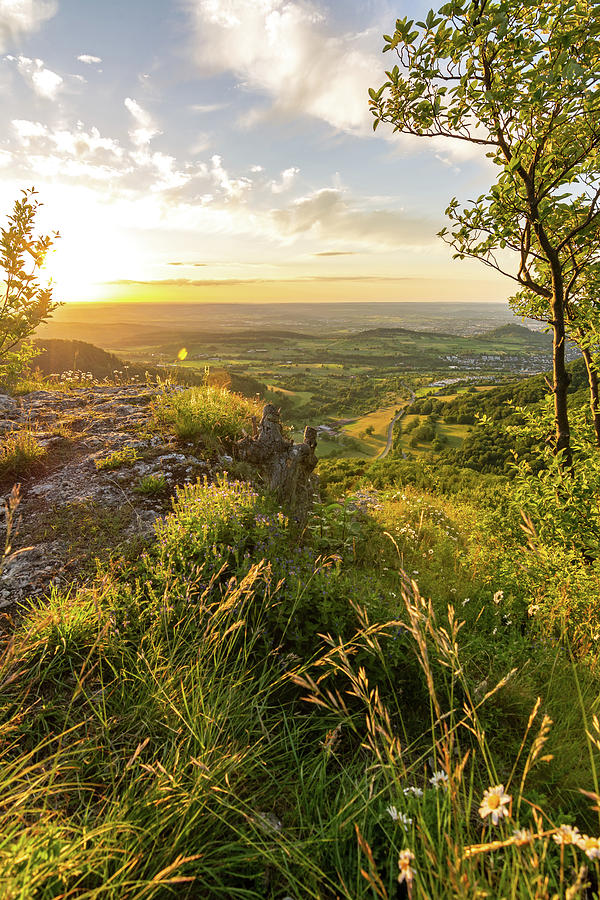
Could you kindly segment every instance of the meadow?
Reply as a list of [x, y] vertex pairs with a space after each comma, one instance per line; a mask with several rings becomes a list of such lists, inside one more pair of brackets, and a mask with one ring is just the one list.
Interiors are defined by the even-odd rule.
[[[519, 500], [505, 482], [472, 475], [449, 494], [424, 473], [429, 488], [412, 486], [397, 468], [420, 463], [393, 460], [370, 464], [344, 489], [339, 474], [354, 461], [332, 461], [323, 496], [302, 532], [247, 469], [233, 459], [219, 476], [177, 488], [170, 513], [156, 522], [154, 537], [132, 555], [122, 551], [99, 560], [96, 573], [79, 587], [52, 590], [45, 602], [23, 607], [2, 648], [0, 720], [2, 732], [0, 879], [9, 898], [296, 898], [522, 898], [585, 897], [598, 881], [598, 670], [595, 652], [596, 604], [584, 618], [567, 602], [575, 582], [590, 601], [596, 565], [555, 566], [547, 539], [532, 552], [520, 526]], [[252, 404], [207, 386], [156, 402], [156, 427], [208, 454], [228, 451], [255, 412]], [[111, 469], [130, 464], [112, 456]]]

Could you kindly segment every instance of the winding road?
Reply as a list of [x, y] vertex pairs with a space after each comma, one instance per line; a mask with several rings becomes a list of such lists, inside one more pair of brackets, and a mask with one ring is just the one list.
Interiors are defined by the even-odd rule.
[[410, 400], [394, 417], [391, 421], [388, 428], [387, 441], [385, 448], [380, 452], [376, 458], [379, 460], [385, 458], [391, 450], [393, 442], [393, 434], [394, 426], [404, 415], [409, 405], [414, 402], [416, 395], [411, 389], [410, 394]]

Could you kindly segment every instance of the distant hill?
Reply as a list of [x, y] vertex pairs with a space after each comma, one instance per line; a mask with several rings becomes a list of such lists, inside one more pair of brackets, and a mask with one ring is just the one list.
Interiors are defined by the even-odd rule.
[[[169, 376], [178, 383], [188, 385], [198, 385], [204, 383], [205, 375], [191, 368], [174, 366], [164, 367], [155, 367], [130, 363], [90, 343], [74, 340], [49, 339], [33, 341], [40, 353], [34, 360], [34, 365], [43, 375], [60, 374], [69, 371], [89, 372], [97, 380], [112, 378], [116, 372], [123, 373], [125, 377], [145, 377], [146, 373], [152, 378]], [[262, 397], [268, 390], [266, 386], [252, 376], [240, 375], [219, 368], [210, 368], [209, 382], [227, 387], [234, 392], [250, 396], [258, 395]]]
[[61, 374], [69, 370], [85, 372], [90, 372], [97, 379], [103, 379], [112, 376], [115, 371], [122, 370], [124, 363], [117, 356], [91, 344], [81, 341], [57, 340], [37, 340], [33, 342], [40, 352], [36, 358], [34, 364], [44, 375]]
[[482, 340], [488, 340], [491, 342], [521, 342], [527, 346], [548, 350], [552, 344], [552, 337], [549, 333], [531, 330], [525, 326], [517, 324], [507, 324], [482, 333], [478, 337]]

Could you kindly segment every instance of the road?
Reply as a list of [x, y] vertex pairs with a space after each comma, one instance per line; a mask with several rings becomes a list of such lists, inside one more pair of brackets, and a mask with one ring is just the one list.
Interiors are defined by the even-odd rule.
[[391, 421], [388, 429], [387, 442], [385, 447], [376, 458], [379, 460], [385, 458], [391, 450], [393, 441], [393, 432], [395, 423], [401, 419], [404, 415], [406, 410], [411, 403], [414, 402], [416, 396], [414, 392], [410, 390], [411, 397], [410, 402], [405, 405], [405, 407], [397, 413]]

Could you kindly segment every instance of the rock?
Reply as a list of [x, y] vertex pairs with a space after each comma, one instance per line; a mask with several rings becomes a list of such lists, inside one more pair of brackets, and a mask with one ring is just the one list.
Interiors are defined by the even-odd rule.
[[[47, 592], [52, 584], [67, 585], [82, 577], [82, 563], [95, 552], [86, 542], [85, 532], [77, 531], [77, 516], [89, 515], [89, 526], [95, 529], [94, 516], [101, 515], [107, 535], [107, 545], [152, 535], [155, 521], [167, 509], [168, 495], [164, 499], [164, 511], [148, 508], [148, 498], [133, 491], [142, 476], [161, 472], [168, 484], [173, 485], [206, 470], [206, 463], [174, 450], [169, 438], [154, 434], [146, 438], [140, 436], [151, 416], [148, 406], [157, 393], [146, 386], [116, 386], [95, 386], [69, 391], [35, 391], [16, 400], [0, 394], [0, 434], [13, 429], [19, 419], [35, 430], [40, 444], [45, 447], [44, 471], [31, 480], [24, 479], [18, 513], [20, 523], [13, 533], [12, 542], [16, 554], [5, 560], [0, 576], [0, 610], [8, 609], [29, 598], [35, 598]], [[96, 461], [124, 448], [134, 448], [140, 458], [113, 470], [97, 469]], [[4, 541], [2, 514], [0, 509], [0, 547]]]
[[0, 418], [4, 418], [12, 413], [16, 410], [16, 403], [14, 399], [4, 394], [0, 394]]

